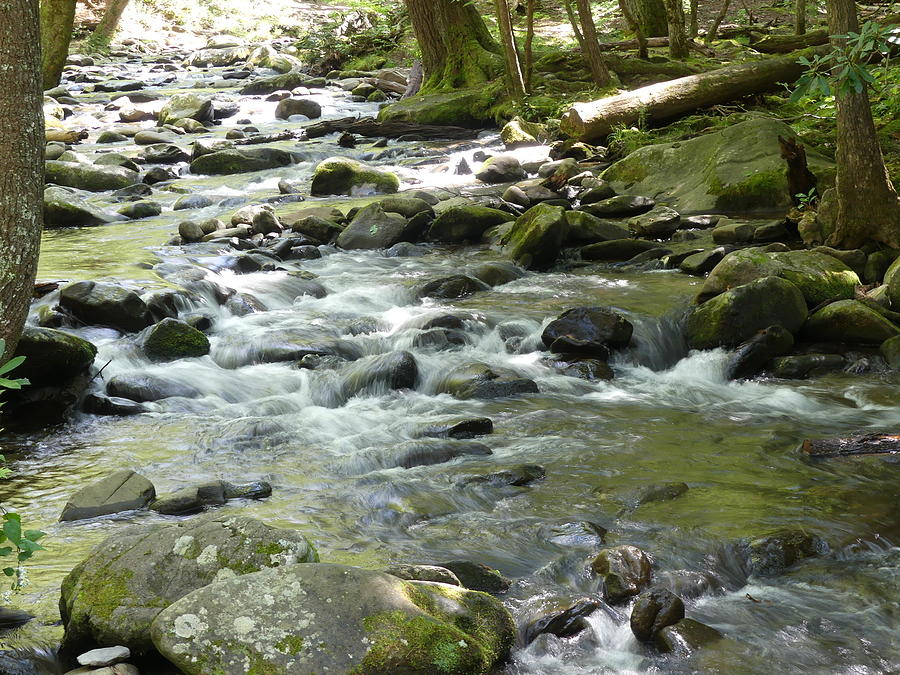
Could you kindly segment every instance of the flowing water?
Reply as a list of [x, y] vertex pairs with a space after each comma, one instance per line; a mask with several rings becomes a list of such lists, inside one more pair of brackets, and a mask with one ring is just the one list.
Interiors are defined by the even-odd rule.
[[[231, 213], [239, 202], [277, 195], [277, 178], [307, 179], [316, 160], [335, 154], [366, 155], [379, 150], [338, 148], [334, 138], [278, 144], [307, 158], [285, 169], [217, 178], [185, 176], [174, 185], [230, 204], [96, 228], [59, 230], [45, 233], [40, 279], [117, 279], [138, 288], [165, 288], [188, 268], [202, 268], [209, 282], [253, 296], [267, 310], [236, 317], [202, 294], [181, 310], [213, 316], [210, 356], [155, 365], [143, 358], [130, 337], [94, 327], [74, 331], [99, 345], [98, 365], [108, 364], [94, 386], [115, 375], [132, 372], [159, 374], [200, 390], [197, 398], [172, 398], [149, 404], [149, 413], [125, 418], [78, 415], [61, 427], [8, 439], [5, 449], [16, 474], [4, 487], [3, 502], [48, 532], [46, 548], [29, 567], [31, 583], [23, 602], [51, 621], [61, 579], [93, 546], [125, 525], [173, 520], [149, 511], [63, 524], [55, 522], [68, 496], [85, 483], [125, 467], [151, 478], [160, 494], [213, 479], [271, 481], [275, 492], [267, 501], [231, 502], [222, 509], [306, 532], [324, 560], [379, 568], [390, 562], [436, 562], [462, 558], [485, 562], [515, 581], [504, 601], [520, 624], [598, 592], [598, 582], [585, 570], [600, 541], [578, 529], [587, 520], [608, 529], [606, 543], [638, 545], [652, 556], [657, 579], [683, 591], [689, 616], [720, 629], [728, 638], [686, 660], [660, 656], [631, 637], [628, 606], [601, 609], [590, 617], [590, 629], [571, 639], [543, 638], [515, 652], [508, 673], [768, 672], [879, 673], [900, 669], [900, 563], [899, 464], [883, 457], [811, 462], [797, 449], [803, 438], [896, 428], [900, 421], [897, 375], [836, 374], [807, 381], [726, 382], [724, 351], [686, 352], [679, 321], [701, 280], [671, 271], [640, 271], [596, 264], [533, 274], [458, 302], [421, 301], [412, 290], [417, 283], [501, 258], [488, 248], [431, 249], [418, 258], [322, 248], [323, 258], [286, 265], [316, 274], [326, 297], [303, 295], [305, 282], [282, 271], [236, 275], [222, 268], [223, 252], [213, 245], [165, 246], [179, 220]], [[610, 305], [635, 323], [635, 345], [615, 358], [613, 382], [591, 382], [562, 375], [544, 362], [537, 336], [549, 320], [577, 305]], [[286, 334], [336, 344], [364, 359], [398, 350], [412, 351], [420, 369], [416, 390], [367, 389], [349, 398], [342, 386], [348, 363], [306, 371], [287, 363], [252, 364], [254, 351]], [[495, 433], [479, 438], [494, 454], [409, 469], [380, 467], [386, 452], [443, 418], [491, 417]], [[748, 578], [733, 544], [783, 528], [801, 529], [825, 538], [831, 550], [772, 579]], [[541, 393], [499, 400], [459, 400], [436, 391], [449, 369], [476, 360], [535, 380]], [[449, 159], [441, 146], [391, 142], [402, 158], [379, 161], [400, 171], [407, 188], [419, 185], [463, 189], [469, 179], [415, 164], [423, 157], [453, 163], [476, 146], [457, 147]], [[451, 351], [415, 346], [425, 320], [449, 313], [465, 318], [466, 345]], [[522, 488], [460, 482], [461, 477], [540, 463], [547, 477]], [[272, 104], [245, 100], [242, 112], [214, 131], [218, 137], [244, 116], [265, 132], [303, 124], [274, 122]], [[327, 118], [374, 111], [337, 90], [315, 91]], [[682, 480], [691, 488], [675, 500], [639, 504], [636, 495], [646, 487]], [[163, 93], [210, 83], [220, 70], [192, 71], [158, 87]], [[120, 64], [121, 73], [151, 83], [161, 76], [144, 63]], [[78, 109], [85, 125], [104, 126], [102, 104]], [[508, 353], [500, 336], [511, 330], [524, 337], [518, 353]], [[154, 198], [169, 206], [179, 194], [158, 191]]]

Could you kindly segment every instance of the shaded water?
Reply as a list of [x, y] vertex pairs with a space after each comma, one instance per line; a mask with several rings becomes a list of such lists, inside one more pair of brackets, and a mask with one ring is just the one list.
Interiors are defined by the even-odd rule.
[[[433, 562], [462, 558], [488, 563], [516, 581], [504, 600], [520, 624], [599, 590], [585, 566], [599, 546], [596, 539], [556, 537], [560, 525], [588, 520], [608, 529], [607, 544], [637, 544], [653, 557], [658, 580], [687, 587], [685, 571], [704, 573], [706, 590], [686, 599], [687, 615], [716, 627], [730, 638], [688, 660], [658, 656], [631, 637], [627, 607], [600, 610], [590, 618], [591, 629], [570, 640], [542, 639], [515, 654], [508, 673], [757, 672], [779, 671], [879, 673], [899, 668], [900, 527], [897, 493], [900, 466], [883, 457], [811, 462], [797, 450], [803, 438], [896, 428], [900, 419], [897, 375], [833, 375], [808, 381], [726, 382], [723, 352], [686, 353], [678, 322], [700, 281], [675, 272], [639, 271], [596, 265], [526, 277], [458, 302], [420, 301], [412, 291], [415, 284], [500, 258], [493, 251], [431, 249], [423, 257], [401, 258], [323, 248], [324, 258], [285, 265], [314, 273], [328, 293], [323, 299], [301, 294], [301, 282], [283, 272], [236, 275], [220, 269], [222, 251], [214, 246], [164, 247], [178, 220], [230, 213], [235, 207], [217, 207], [97, 228], [46, 233], [39, 276], [43, 279], [117, 278], [140, 288], [167, 286], [185, 265], [204, 268], [208, 281], [254, 296], [268, 311], [235, 317], [201, 294], [182, 312], [201, 311], [214, 315], [210, 356], [164, 364], [147, 363], [129, 338], [98, 327], [75, 331], [99, 345], [98, 365], [109, 363], [95, 386], [115, 375], [132, 372], [159, 374], [199, 389], [198, 399], [172, 398], [148, 405], [151, 412], [131, 418], [106, 418], [80, 414], [62, 427], [9, 440], [15, 476], [4, 488], [3, 502], [48, 532], [47, 549], [29, 567], [32, 584], [25, 599], [51, 618], [61, 578], [100, 540], [127, 524], [173, 520], [153, 513], [125, 514], [76, 523], [54, 523], [69, 495], [84, 483], [124, 467], [150, 477], [161, 493], [213, 479], [271, 481], [275, 493], [265, 501], [229, 504], [222, 508], [306, 532], [324, 560], [375, 567], [391, 562]], [[547, 321], [575, 305], [610, 305], [635, 323], [635, 345], [614, 361], [615, 381], [594, 383], [561, 375], [543, 363], [537, 339]], [[405, 348], [419, 362], [419, 383], [414, 391], [365, 390], [348, 399], [341, 386], [349, 366], [299, 370], [288, 363], [249, 364], [252, 351], [284, 334], [340, 344], [366, 358]], [[409, 469], [381, 469], [377, 458], [439, 420], [459, 416], [488, 416], [494, 421], [494, 434], [479, 438], [494, 454]], [[785, 527], [800, 528], [825, 538], [832, 551], [775, 579], [747, 579], [732, 544]], [[537, 382], [540, 393], [512, 399], [461, 401], [435, 391], [450, 368], [475, 361], [510, 369]], [[313, 159], [275, 171], [218, 178], [186, 176], [175, 185], [221, 198], [271, 197], [278, 178], [308, 179]], [[425, 319], [450, 312], [466, 319], [467, 345], [451, 352], [413, 346]], [[527, 487], [460, 486], [459, 478], [525, 464], [543, 464], [547, 477]], [[637, 505], [636, 494], [644, 487], [683, 480], [691, 489], [675, 500]], [[406, 185], [461, 185], [460, 177], [400, 165]], [[329, 117], [372, 109], [331, 90], [317, 93]], [[346, 153], [331, 139], [282, 146], [317, 158]], [[532, 351], [508, 353], [497, 327], [514, 321]], [[273, 105], [249, 102], [245, 112], [264, 131], [284, 127], [271, 121]]]

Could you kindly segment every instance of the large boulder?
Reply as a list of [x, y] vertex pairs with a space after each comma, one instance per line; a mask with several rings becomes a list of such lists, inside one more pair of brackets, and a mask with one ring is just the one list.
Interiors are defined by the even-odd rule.
[[78, 319], [88, 324], [106, 325], [125, 332], [139, 331], [152, 323], [152, 316], [147, 306], [137, 293], [123, 287], [111, 284], [91, 281], [81, 281], [64, 286], [60, 291], [59, 303], [62, 308], [69, 311]]
[[849, 344], [878, 345], [900, 334], [900, 328], [876, 310], [857, 300], [842, 300], [830, 304], [812, 314], [802, 329], [801, 336], [808, 341], [823, 342], [837, 342]]
[[485, 231], [491, 228], [514, 219], [508, 212], [475, 204], [450, 207], [442, 212], [432, 223], [428, 233], [428, 239], [439, 242], [460, 243], [466, 241], [476, 241], [480, 240]]
[[286, 120], [294, 115], [302, 115], [310, 119], [315, 119], [321, 117], [322, 111], [321, 105], [316, 101], [310, 98], [294, 98], [292, 97], [283, 99], [277, 104], [275, 114], [276, 119]]
[[513, 226], [501, 241], [505, 254], [515, 262], [527, 268], [546, 268], [555, 262], [566, 239], [569, 225], [563, 207], [541, 203], [531, 208], [516, 220]]
[[[186, 595], [213, 582], [270, 568], [318, 561], [316, 551], [304, 535], [295, 530], [273, 528], [253, 519], [223, 513], [169, 524], [137, 525], [117, 531], [93, 549], [84, 560], [72, 570], [62, 583], [60, 609], [66, 631], [64, 645], [75, 648], [89, 644], [105, 646], [122, 645], [142, 654], [151, 648], [150, 625], [161, 611]], [[258, 616], [267, 616], [268, 612], [259, 612]]]
[[542, 341], [549, 351], [554, 353], [579, 355], [604, 359], [608, 358], [611, 349], [627, 347], [631, 340], [633, 329], [632, 324], [615, 311], [602, 307], [578, 307], [566, 311], [558, 318], [548, 324], [541, 336]]
[[294, 70], [274, 76], [255, 80], [250, 82], [241, 89], [240, 93], [244, 95], [265, 95], [273, 93], [277, 91], [290, 91], [298, 87], [307, 86], [312, 78], [307, 74]]
[[567, 211], [565, 215], [569, 225], [566, 243], [574, 245], [585, 245], [615, 240], [628, 239], [631, 235], [629, 230], [617, 223], [602, 219], [582, 211]]
[[95, 226], [112, 222], [118, 218], [88, 204], [76, 191], [68, 188], [55, 186], [49, 186], [44, 189], [43, 204], [44, 228], [75, 226]]
[[276, 148], [259, 147], [257, 148], [247, 148], [223, 150], [205, 154], [193, 160], [190, 165], [191, 172], [195, 174], [218, 175], [225, 175], [265, 170], [291, 165], [292, 159], [290, 152]]
[[66, 503], [59, 519], [62, 522], [96, 517], [146, 507], [155, 497], [155, 489], [152, 483], [144, 477], [130, 470], [120, 470], [84, 487], [74, 494]]
[[852, 299], [856, 288], [861, 283], [859, 277], [845, 264], [832, 256], [819, 252], [805, 250], [768, 252], [761, 248], [755, 247], [731, 252], [712, 269], [698, 296], [698, 300], [702, 301], [713, 297], [733, 288], [763, 277], [776, 276], [788, 280], [801, 291], [808, 305], [812, 307], [829, 300]]
[[151, 628], [155, 647], [187, 675], [242, 675], [253, 672], [286, 675], [293, 673], [355, 673], [362, 675], [401, 673], [438, 675], [489, 674], [506, 658], [515, 640], [515, 625], [501, 603], [488, 595], [441, 583], [402, 580], [381, 572], [331, 564], [311, 564], [269, 570], [213, 584], [192, 593], [158, 615]]
[[192, 93], [175, 94], [160, 110], [158, 120], [160, 125], [173, 122], [182, 119], [191, 119], [201, 122], [212, 121], [214, 114], [213, 98]]
[[487, 123], [493, 123], [493, 116], [489, 109], [495, 105], [495, 99], [490, 89], [482, 87], [475, 89], [460, 89], [410, 97], [382, 108], [379, 112], [378, 119], [383, 122], [398, 121], [438, 125], [479, 128], [483, 127]]
[[385, 212], [379, 204], [375, 203], [364, 208], [357, 213], [353, 220], [339, 235], [336, 242], [339, 247], [346, 249], [377, 249], [388, 248], [405, 239], [408, 222], [405, 218], [396, 214]]
[[469, 363], [457, 367], [448, 372], [437, 384], [437, 390], [442, 393], [448, 393], [459, 399], [490, 399], [506, 397], [527, 393], [538, 393], [538, 386], [533, 380], [519, 377], [516, 373], [501, 369], [494, 369], [483, 363]]
[[58, 384], [86, 372], [94, 361], [97, 351], [93, 344], [81, 338], [59, 330], [26, 325], [17, 346], [15, 356], [25, 356], [25, 361], [12, 373], [16, 377], [27, 378], [32, 385], [40, 386], [51, 384]]
[[511, 155], [499, 155], [485, 160], [475, 176], [481, 182], [492, 184], [525, 180], [527, 174], [517, 158]]
[[53, 160], [45, 161], [45, 182], [62, 186], [80, 189], [92, 192], [99, 192], [111, 190], [117, 190], [139, 182], [139, 174], [135, 171], [126, 168], [115, 166], [98, 166], [84, 163]]
[[[758, 118], [731, 125], [722, 130], [692, 139], [642, 147], [610, 167], [602, 175], [618, 193], [649, 195], [667, 202], [681, 213], [743, 212], [780, 207], [788, 210], [793, 204], [786, 177], [784, 161], [781, 157], [778, 137], [796, 138], [796, 133], [785, 123], [767, 118]], [[823, 176], [833, 173], [833, 163], [817, 153], [807, 149], [807, 157], [812, 173]]]
[[796, 333], [807, 319], [807, 305], [799, 289], [791, 283], [778, 277], [770, 276], [736, 287], [709, 300], [693, 310], [688, 318], [687, 331], [690, 347], [697, 349], [709, 349], [721, 346], [735, 346], [751, 338], [759, 331], [773, 325], [781, 326], [791, 333]]
[[887, 287], [887, 295], [893, 311], [900, 311], [900, 257], [897, 257], [894, 261], [888, 268], [884, 276], [884, 283]]
[[341, 157], [332, 157], [321, 162], [314, 170], [311, 187], [311, 194], [315, 196], [336, 195], [348, 195], [359, 192], [396, 193], [399, 188], [399, 180], [395, 174], [388, 172], [380, 171], [353, 159]]
[[208, 338], [202, 332], [182, 321], [172, 318], [166, 318], [148, 329], [143, 337], [142, 346], [147, 357], [154, 361], [167, 361], [182, 358], [200, 357], [209, 353], [210, 345]]

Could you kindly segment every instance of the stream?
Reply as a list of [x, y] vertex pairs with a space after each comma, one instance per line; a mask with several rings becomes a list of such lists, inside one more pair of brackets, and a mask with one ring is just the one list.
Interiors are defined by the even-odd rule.
[[[287, 262], [287, 268], [314, 273], [326, 296], [303, 295], [305, 282], [283, 271], [236, 274], [222, 266], [223, 252], [214, 244], [167, 246], [181, 219], [225, 218], [241, 205], [276, 196], [279, 178], [308, 182], [316, 162], [333, 155], [354, 156], [399, 173], [405, 189], [440, 189], [462, 194], [475, 187], [472, 177], [455, 175], [451, 167], [477, 150], [502, 151], [495, 132], [470, 143], [390, 142], [387, 149], [337, 147], [337, 137], [274, 143], [303, 159], [283, 169], [216, 177], [184, 175], [151, 197], [165, 207], [161, 216], [95, 227], [45, 231], [38, 277], [42, 280], [113, 279], [137, 289], [170, 288], [186, 268], [201, 269], [213, 283], [252, 296], [265, 310], [238, 316], [202, 294], [180, 313], [202, 312], [213, 318], [209, 356], [163, 363], [146, 361], [130, 337], [97, 326], [71, 330], [98, 345], [97, 367], [109, 363], [92, 385], [99, 390], [113, 376], [136, 372], [160, 375], [197, 389], [201, 395], [146, 404], [150, 412], [132, 417], [104, 417], [78, 413], [67, 424], [35, 433], [8, 436], [3, 448], [15, 474], [3, 486], [2, 503], [47, 533], [45, 548], [28, 566], [30, 583], [18, 603], [51, 625], [62, 579], [101, 540], [127, 525], [174, 520], [152, 512], [132, 512], [72, 523], [56, 523], [67, 498], [84, 484], [126, 467], [151, 479], [160, 494], [215, 479], [271, 482], [274, 492], [268, 500], [231, 502], [220, 508], [303, 531], [316, 545], [322, 560], [375, 568], [398, 562], [433, 563], [461, 558], [486, 563], [514, 581], [503, 601], [520, 625], [598, 593], [599, 583], [586, 567], [601, 543], [585, 521], [607, 529], [606, 545], [634, 544], [652, 556], [656, 579], [682, 591], [688, 616], [719, 629], [727, 638], [687, 658], [660, 655], [631, 636], [628, 604], [599, 610], [589, 617], [590, 629], [570, 639], [547, 636], [516, 650], [505, 672], [516, 675], [565, 673], [792, 672], [881, 673], [900, 669], [900, 526], [898, 461], [876, 457], [811, 461], [798, 448], [803, 439], [896, 428], [900, 423], [897, 373], [857, 375], [843, 372], [808, 380], [726, 381], [724, 351], [688, 352], [681, 331], [681, 317], [703, 280], [674, 271], [647, 270], [604, 264], [576, 264], [536, 273], [458, 301], [420, 300], [415, 285], [503, 258], [491, 249], [426, 247], [422, 256], [401, 257], [322, 246], [319, 259]], [[542, 327], [571, 306], [613, 306], [636, 326], [633, 345], [613, 359], [613, 381], [589, 381], [563, 375], [547, 364], [539, 339]], [[335, 341], [364, 358], [406, 349], [418, 362], [419, 382], [413, 391], [370, 387], [350, 397], [341, 386], [347, 364], [301, 370], [288, 363], [253, 363], [254, 350], [282, 332]], [[444, 419], [489, 417], [495, 431], [478, 439], [494, 454], [408, 469], [380, 467], [377, 456]], [[824, 538], [830, 550], [773, 578], [746, 578], [734, 543], [785, 528], [800, 529]], [[234, 92], [217, 84], [226, 68], [161, 70], [155, 57], [118, 57], [102, 68], [104, 75], [144, 81], [147, 94]], [[448, 370], [474, 361], [511, 370], [536, 382], [540, 393], [493, 400], [460, 400], [436, 391]], [[84, 85], [63, 82], [80, 101], [67, 125], [91, 130], [76, 152], [139, 151], [133, 144], [95, 145], [98, 131], [114, 126], [115, 112], [103, 110], [111, 94], [77, 93]], [[274, 102], [243, 97], [240, 112], [212, 129], [217, 138], [247, 119], [265, 134], [310, 123], [274, 120]], [[425, 322], [448, 313], [464, 320], [465, 344], [446, 351], [417, 339]], [[325, 119], [377, 113], [377, 104], [353, 102], [347, 92], [333, 87], [312, 90]], [[547, 476], [519, 488], [463, 480], [527, 464], [540, 464]], [[675, 499], [640, 503], [642, 489], [682, 481], [690, 488]], [[46, 643], [60, 637], [56, 627], [5, 637], [7, 648]], [[217, 205], [173, 213], [170, 205], [184, 193], [209, 195]], [[361, 199], [313, 199], [290, 207], [363, 204]], [[522, 161], [543, 159], [546, 147], [516, 151]], [[519, 334], [522, 347], [510, 354], [503, 339]], [[187, 149], [196, 135], [176, 138]], [[92, 198], [97, 205], [110, 203], [103, 193]], [[33, 306], [56, 302], [53, 294]]]

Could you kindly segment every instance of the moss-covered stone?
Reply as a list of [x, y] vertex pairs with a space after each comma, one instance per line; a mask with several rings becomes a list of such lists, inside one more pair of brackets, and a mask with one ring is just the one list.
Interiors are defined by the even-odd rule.
[[380, 193], [395, 193], [399, 190], [400, 181], [394, 173], [380, 171], [353, 159], [341, 157], [331, 157], [320, 163], [314, 170], [311, 188], [311, 194], [315, 196], [336, 195], [349, 195], [361, 190], [369, 190]]
[[467, 241], [476, 242], [480, 240], [485, 231], [500, 224], [514, 220], [514, 216], [505, 211], [472, 204], [452, 207], [442, 212], [435, 220], [429, 229], [428, 238], [434, 241], [456, 243]]
[[501, 242], [505, 254], [515, 262], [527, 268], [539, 268], [546, 267], [554, 263], [567, 236], [569, 227], [564, 208], [541, 203], [533, 207], [517, 219], [514, 225]]
[[888, 268], [884, 275], [884, 284], [887, 288], [887, 296], [891, 306], [894, 311], [900, 311], [900, 257], [897, 257]]
[[79, 337], [57, 330], [26, 325], [17, 346], [15, 356], [25, 356], [25, 362], [13, 371], [9, 376], [28, 379], [32, 385], [62, 384], [67, 380], [86, 371], [93, 363], [97, 350], [93, 344]]
[[171, 318], [166, 318], [148, 330], [143, 340], [143, 348], [149, 359], [156, 361], [167, 361], [182, 358], [200, 357], [209, 353], [210, 345], [208, 338], [200, 331], [184, 322]]
[[117, 190], [139, 182], [139, 174], [135, 171], [126, 168], [114, 166], [98, 166], [76, 162], [52, 160], [45, 162], [45, 179], [47, 183], [51, 183], [61, 186], [80, 189], [92, 192], [99, 192], [111, 190]]
[[192, 93], [183, 93], [172, 96], [160, 110], [158, 119], [160, 125], [173, 122], [182, 119], [193, 119], [199, 122], [211, 121], [213, 117], [213, 98]]
[[501, 128], [501, 139], [507, 149], [513, 149], [541, 144], [547, 141], [549, 137], [547, 129], [544, 125], [532, 122], [528, 122], [520, 117], [516, 117]]
[[246, 148], [215, 151], [198, 157], [191, 162], [191, 172], [195, 174], [216, 175], [227, 175], [271, 169], [290, 165], [292, 160], [289, 152], [276, 148], [263, 148]]
[[383, 108], [379, 113], [378, 119], [383, 122], [397, 121], [478, 128], [493, 120], [492, 108], [496, 101], [496, 91], [489, 88], [481, 89], [462, 89], [423, 94], [407, 98]]
[[857, 300], [842, 300], [830, 304], [814, 313], [802, 328], [801, 336], [806, 340], [816, 342], [838, 342], [850, 344], [879, 345], [889, 339], [900, 335], [900, 328], [880, 313]]

